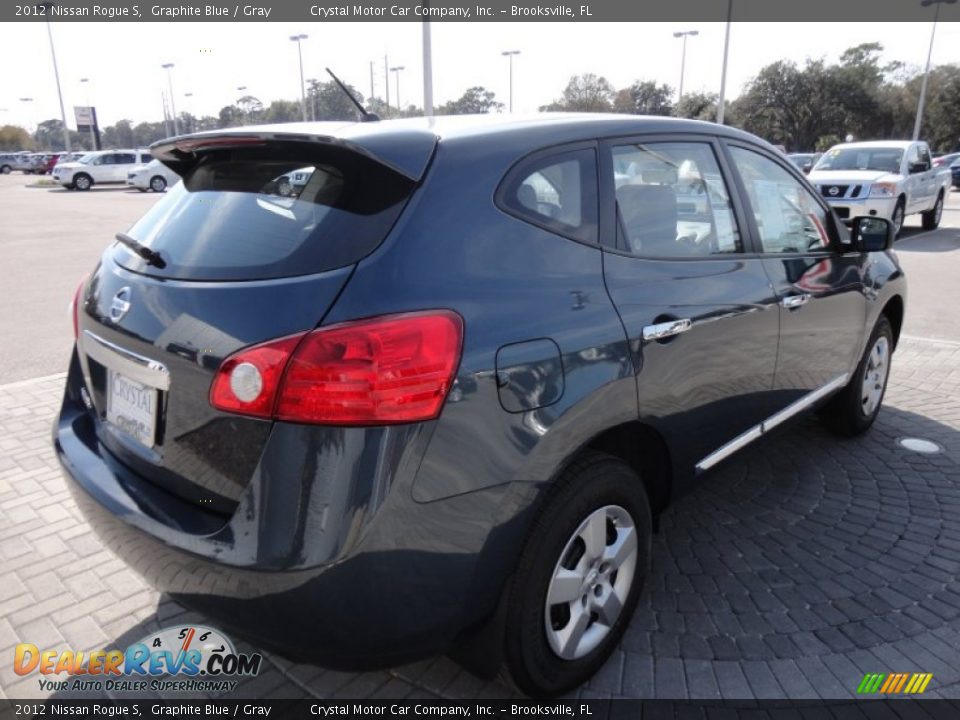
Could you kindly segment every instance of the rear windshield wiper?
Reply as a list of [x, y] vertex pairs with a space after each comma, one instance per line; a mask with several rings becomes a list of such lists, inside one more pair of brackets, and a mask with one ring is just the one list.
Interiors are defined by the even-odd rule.
[[120, 232], [115, 235], [117, 241], [125, 245], [149, 264], [161, 269], [166, 267], [166, 263], [162, 258], [159, 253], [143, 245], [127, 234]]

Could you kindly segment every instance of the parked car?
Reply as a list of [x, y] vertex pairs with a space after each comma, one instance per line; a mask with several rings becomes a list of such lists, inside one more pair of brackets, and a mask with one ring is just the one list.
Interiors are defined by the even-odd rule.
[[822, 155], [822, 153], [794, 153], [787, 156], [804, 174], [809, 174], [813, 167]]
[[0, 154], [0, 174], [10, 174], [14, 169], [16, 161], [16, 155], [12, 153], [6, 153], [4, 154]]
[[953, 163], [960, 159], [960, 152], [952, 153], [933, 158], [933, 167], [951, 167]]
[[175, 172], [155, 159], [146, 164], [134, 167], [127, 175], [126, 184], [145, 193], [148, 189], [156, 192], [164, 192], [168, 186], [178, 183], [181, 178]]
[[[728, 126], [668, 118], [556, 114], [523, 120], [496, 116], [455, 117], [220, 130], [161, 141], [153, 156], [184, 178], [109, 247], [74, 296], [74, 347], [53, 442], [72, 492], [94, 529], [154, 586], [261, 645], [336, 668], [386, 667], [454, 649], [459, 660], [481, 675], [503, 670], [523, 692], [539, 696], [565, 692], [590, 678], [614, 650], [633, 614], [650, 562], [654, 517], [738, 449], [806, 410], [818, 409], [826, 427], [846, 436], [863, 433], [877, 418], [904, 315], [906, 281], [892, 248], [893, 224], [885, 218], [855, 218], [848, 230], [797, 168], [768, 143]], [[314, 167], [296, 198], [278, 193], [277, 177]]]
[[954, 188], [960, 189], [960, 158], [950, 166], [952, 178], [952, 184]]
[[108, 150], [91, 152], [74, 162], [60, 163], [54, 169], [52, 177], [69, 190], [89, 190], [94, 184], [125, 183], [130, 170], [139, 164], [146, 164], [153, 158], [148, 150]]
[[934, 168], [927, 143], [921, 142], [899, 141], [876, 141], [840, 144], [827, 151], [810, 173], [809, 180], [817, 187], [841, 219], [850, 220], [858, 216], [884, 217], [892, 220], [897, 234], [901, 231], [906, 216], [918, 213], [922, 214], [922, 227], [927, 230], [935, 229], [940, 223], [944, 203], [950, 184], [949, 168]]

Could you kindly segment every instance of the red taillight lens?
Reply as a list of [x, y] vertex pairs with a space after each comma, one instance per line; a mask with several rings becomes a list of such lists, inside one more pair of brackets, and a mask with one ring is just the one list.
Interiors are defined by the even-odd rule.
[[[243, 350], [223, 362], [211, 390], [211, 403], [218, 409], [294, 422], [339, 425], [373, 425], [423, 421], [438, 417], [460, 359], [462, 340], [462, 321], [458, 315], [443, 310], [382, 317], [337, 325]], [[250, 365], [260, 372], [260, 394], [253, 396], [259, 381]]]
[[70, 304], [70, 314], [72, 318], [73, 330], [75, 341], [79, 338], [79, 316], [83, 293], [87, 280], [86, 276], [79, 284], [75, 292], [72, 300]]

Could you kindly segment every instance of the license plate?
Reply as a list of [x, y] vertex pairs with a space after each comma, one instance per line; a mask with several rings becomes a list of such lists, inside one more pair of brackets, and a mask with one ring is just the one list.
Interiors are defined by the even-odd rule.
[[109, 377], [106, 418], [108, 422], [147, 447], [153, 447], [155, 442], [155, 425], [158, 391], [154, 388], [131, 379], [113, 370], [109, 370]]

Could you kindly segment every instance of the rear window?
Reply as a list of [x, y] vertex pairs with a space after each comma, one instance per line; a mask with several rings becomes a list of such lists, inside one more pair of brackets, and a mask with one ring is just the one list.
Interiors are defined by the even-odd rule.
[[130, 229], [128, 235], [160, 254], [165, 267], [150, 266], [124, 246], [117, 244], [117, 261], [126, 268], [154, 276], [193, 280], [245, 280], [279, 278], [316, 273], [352, 264], [373, 250], [387, 235], [414, 188], [414, 182], [389, 168], [358, 153], [333, 146], [310, 149], [296, 143], [276, 143], [277, 147], [218, 150], [205, 155], [166, 196]]

